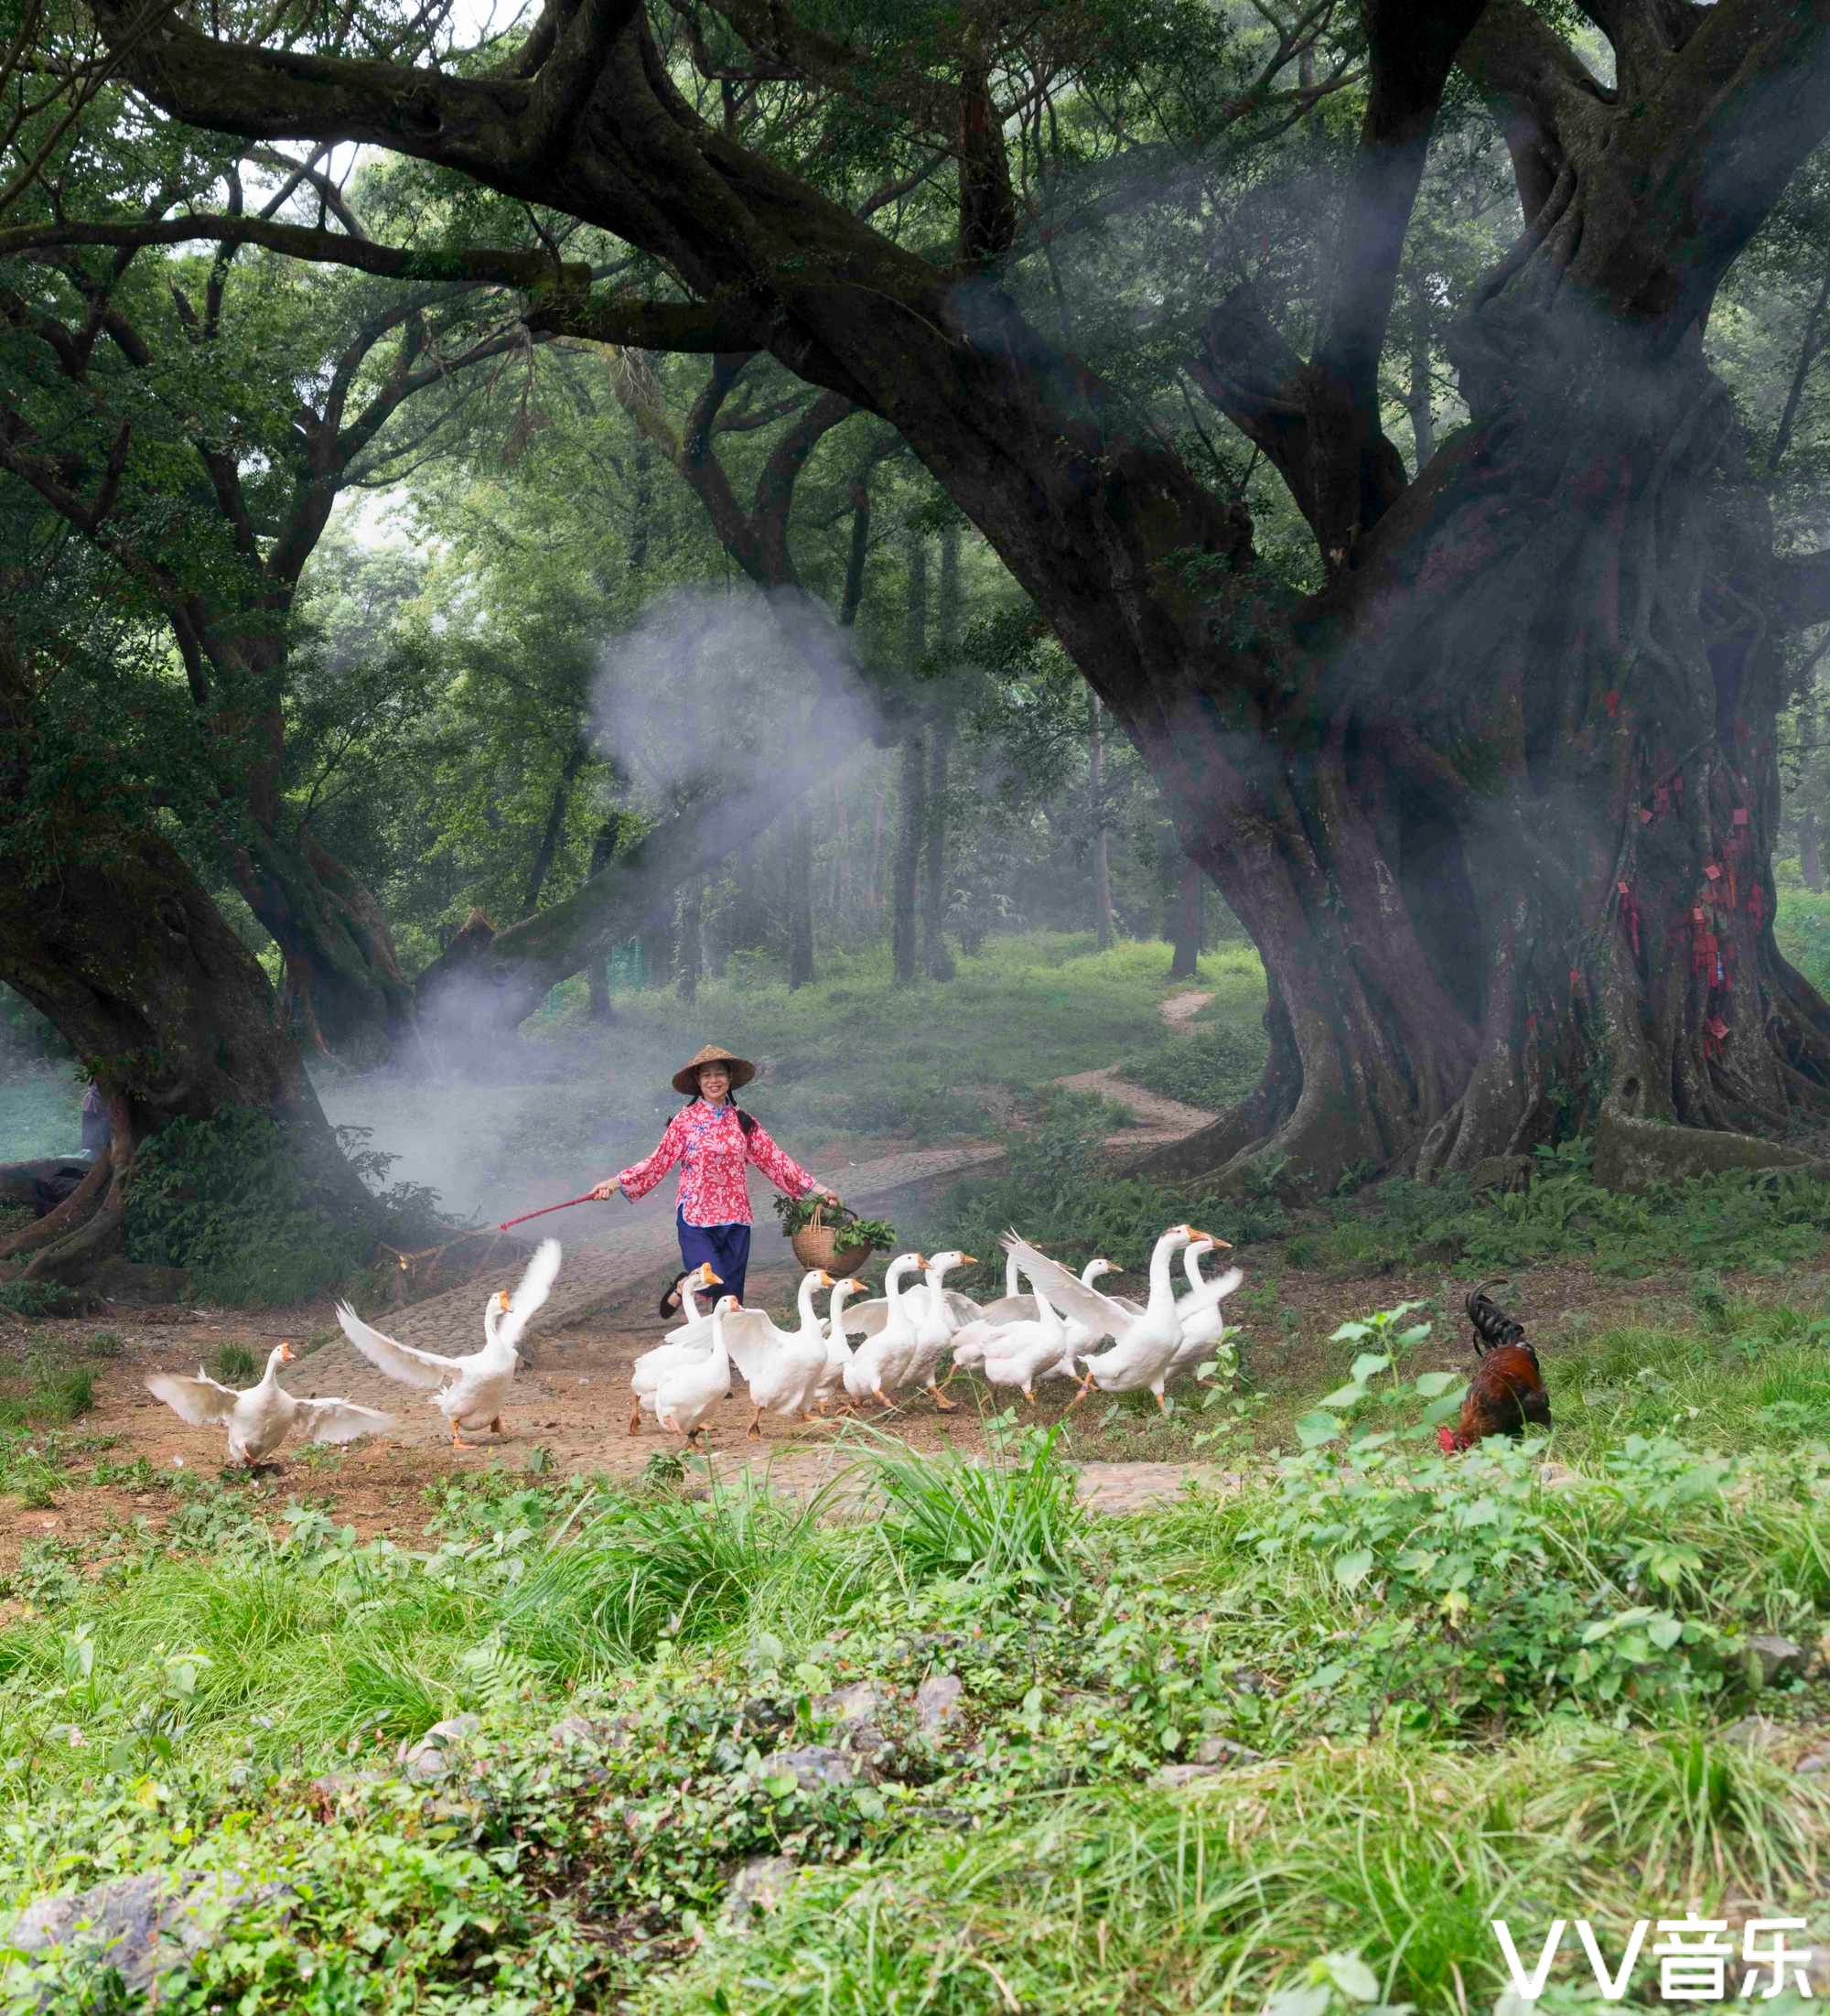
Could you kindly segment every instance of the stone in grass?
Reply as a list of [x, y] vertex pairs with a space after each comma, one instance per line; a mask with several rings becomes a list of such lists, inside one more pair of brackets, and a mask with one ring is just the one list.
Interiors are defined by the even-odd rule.
[[719, 1918], [726, 1929], [745, 1930], [761, 1914], [776, 1908], [799, 1870], [790, 1859], [777, 1855], [754, 1856], [743, 1863], [732, 1880]]
[[386, 1773], [371, 1770], [320, 1774], [307, 1783], [306, 1791], [313, 1809], [318, 1817], [327, 1821], [347, 1806], [361, 1804], [374, 1785], [387, 1782]]
[[1176, 1789], [1224, 1775], [1233, 1769], [1262, 1761], [1261, 1753], [1221, 1737], [1209, 1735], [1197, 1741], [1191, 1761], [1160, 1766], [1153, 1775], [1153, 1783], [1162, 1789]]
[[625, 1746], [631, 1741], [638, 1725], [630, 1718], [597, 1719], [574, 1712], [561, 1719], [548, 1730], [546, 1739], [549, 1748], [562, 1752], [579, 1751], [601, 1752]]
[[403, 1741], [397, 1750], [396, 1761], [409, 1782], [426, 1784], [447, 1775], [455, 1763], [449, 1752], [481, 1726], [478, 1716], [469, 1712], [436, 1722], [416, 1742]]
[[1791, 1639], [1780, 1635], [1768, 1633], [1755, 1636], [1749, 1643], [1748, 1653], [1749, 1683], [1757, 1687], [1775, 1686], [1784, 1681], [1803, 1677], [1812, 1657], [1807, 1649]]
[[870, 1775], [867, 1763], [845, 1752], [826, 1746], [804, 1746], [771, 1753], [759, 1761], [764, 1776], [791, 1775], [802, 1791], [808, 1792], [848, 1786]]
[[1801, 1757], [1793, 1768], [1796, 1773], [1803, 1775], [1815, 1775], [1830, 1772], [1830, 1748], [1812, 1750]]
[[[7, 1920], [0, 1919], [0, 1947], [12, 1948], [40, 1967], [62, 1955], [92, 1957], [95, 1964], [119, 1974], [125, 2006], [136, 2006], [160, 1978], [184, 1967], [192, 1956], [218, 1942], [229, 1915], [262, 1903], [277, 1902], [283, 1916], [290, 1907], [291, 1887], [280, 1882], [258, 1882], [234, 1872], [176, 1872], [167, 1870], [114, 1879], [83, 1892], [40, 1898]], [[48, 1985], [35, 2000], [40, 2010], [68, 2005], [69, 1978]]]
[[893, 1714], [898, 1705], [894, 1694], [886, 1692], [872, 1682], [866, 1679], [823, 1697], [814, 1705], [816, 1713], [822, 1720], [837, 1724], [836, 1739], [843, 1747], [870, 1756], [887, 1746], [889, 1741], [881, 1725], [884, 1716]]
[[957, 1676], [950, 1673], [935, 1673], [925, 1679], [918, 1689], [915, 1699], [915, 1716], [920, 1731], [931, 1740], [938, 1740], [946, 1729], [961, 1718], [963, 1709], [963, 1685]]

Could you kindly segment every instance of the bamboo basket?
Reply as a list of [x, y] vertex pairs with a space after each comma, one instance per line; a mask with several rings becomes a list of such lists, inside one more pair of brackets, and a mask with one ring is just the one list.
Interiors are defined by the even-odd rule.
[[807, 1271], [824, 1269], [838, 1278], [850, 1274], [867, 1261], [873, 1249], [867, 1244], [839, 1250], [839, 1236], [824, 1221], [823, 1202], [814, 1204], [813, 1216], [806, 1224], [790, 1235], [791, 1247], [798, 1263]]

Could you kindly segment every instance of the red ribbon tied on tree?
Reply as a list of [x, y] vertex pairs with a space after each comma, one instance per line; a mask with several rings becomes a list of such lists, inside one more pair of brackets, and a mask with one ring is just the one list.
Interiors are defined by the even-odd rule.
[[1618, 719], [1619, 716], [1621, 697], [1619, 691], [1610, 689], [1604, 695], [1604, 705], [1610, 719]]
[[1757, 882], [1749, 890], [1746, 907], [1749, 912], [1755, 920], [1757, 927], [1763, 926], [1765, 914], [1765, 900], [1762, 887]]

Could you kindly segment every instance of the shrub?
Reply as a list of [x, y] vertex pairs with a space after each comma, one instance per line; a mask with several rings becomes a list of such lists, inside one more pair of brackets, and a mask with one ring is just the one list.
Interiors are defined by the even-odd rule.
[[1264, 1067], [1269, 1047], [1259, 1023], [1238, 1020], [1204, 1024], [1189, 1035], [1169, 1034], [1147, 1048], [1133, 1051], [1118, 1066], [1121, 1076], [1149, 1090], [1207, 1111], [1218, 1111], [1243, 1097], [1254, 1085]]
[[125, 1248], [131, 1260], [188, 1268], [194, 1294], [231, 1305], [274, 1305], [303, 1300], [341, 1281], [361, 1264], [372, 1242], [372, 1224], [353, 1221], [347, 1204], [317, 1172], [305, 1168], [271, 1116], [251, 1110], [232, 1107], [208, 1120], [178, 1119], [139, 1150], [125, 1222]]

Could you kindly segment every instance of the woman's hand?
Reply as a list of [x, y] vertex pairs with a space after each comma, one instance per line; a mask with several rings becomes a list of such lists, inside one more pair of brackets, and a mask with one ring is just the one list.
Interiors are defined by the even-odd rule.
[[594, 1200], [606, 1201], [619, 1193], [619, 1185], [615, 1178], [606, 1180], [596, 1186], [587, 1194]]

